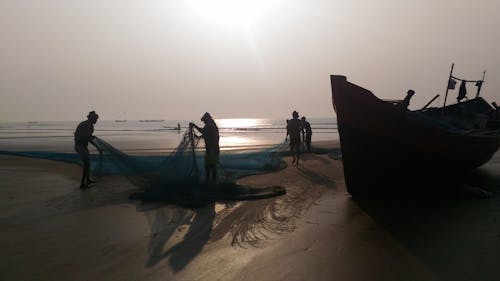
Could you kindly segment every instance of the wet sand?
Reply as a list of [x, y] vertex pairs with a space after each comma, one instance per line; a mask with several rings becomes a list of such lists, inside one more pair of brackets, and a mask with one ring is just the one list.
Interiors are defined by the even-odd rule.
[[[142, 203], [128, 200], [128, 194], [138, 189], [124, 177], [112, 176], [100, 178], [97, 184], [85, 191], [79, 190], [80, 166], [53, 161], [0, 155], [0, 228], [0, 280], [500, 280], [500, 173], [498, 157], [474, 175], [474, 181], [495, 194], [489, 198], [480, 198], [469, 192], [458, 190], [429, 194], [416, 198], [380, 198], [368, 200], [354, 200], [346, 194], [341, 161], [334, 154], [305, 154], [299, 167], [292, 165], [290, 158], [284, 158], [289, 167], [273, 173], [242, 178], [239, 183], [259, 187], [278, 185], [287, 187], [287, 195], [263, 200], [239, 202], [220, 202], [196, 209], [187, 209], [160, 203]], [[328, 149], [338, 146], [337, 142], [316, 144]]]

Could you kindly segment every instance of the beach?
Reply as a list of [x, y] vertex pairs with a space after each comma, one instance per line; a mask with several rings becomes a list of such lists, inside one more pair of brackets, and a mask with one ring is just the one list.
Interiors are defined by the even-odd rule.
[[500, 82], [499, 51], [500, 1], [283, 1], [279, 0], [249, 1], [196, 0], [180, 1], [74, 1], [0, 0], [0, 281], [230, 281], [235, 280], [262, 281], [500, 281]]
[[[476, 173], [476, 181], [493, 193], [492, 197], [482, 198], [460, 190], [445, 194], [439, 192], [418, 198], [355, 200], [346, 193], [340, 157], [332, 154], [303, 154], [300, 166], [292, 165], [290, 157], [283, 157], [288, 166], [278, 171], [240, 178], [237, 183], [254, 187], [279, 185], [286, 188], [287, 195], [260, 200], [217, 202], [191, 209], [160, 202], [148, 203], [129, 200], [127, 195], [139, 189], [121, 175], [102, 176], [92, 188], [82, 191], [78, 188], [81, 169], [78, 165], [47, 160], [0, 155], [0, 171], [2, 196], [0, 203], [0, 245], [2, 252], [0, 259], [0, 280], [500, 280], [500, 214], [498, 154]], [[312, 146], [338, 151], [338, 141], [316, 143]]]

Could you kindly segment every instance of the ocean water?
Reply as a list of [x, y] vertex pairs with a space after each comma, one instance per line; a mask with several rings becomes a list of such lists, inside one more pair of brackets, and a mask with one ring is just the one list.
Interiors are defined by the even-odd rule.
[[[157, 154], [171, 151], [176, 148], [180, 141], [183, 133], [188, 129], [189, 120], [115, 120], [109, 121], [99, 120], [95, 127], [94, 134], [119, 149], [130, 154]], [[0, 151], [40, 151], [73, 152], [73, 132], [80, 121], [61, 121], [41, 122], [20, 122], [10, 123], [0, 122]], [[246, 149], [262, 149], [283, 142], [286, 134], [286, 119], [275, 119], [235, 118], [233, 119], [216, 119], [220, 133], [220, 144], [222, 150]], [[309, 118], [313, 132], [312, 141], [318, 141], [339, 140], [336, 121], [333, 117], [331, 118]], [[202, 121], [196, 122], [199, 126], [203, 125]], [[177, 130], [178, 123], [182, 129]]]

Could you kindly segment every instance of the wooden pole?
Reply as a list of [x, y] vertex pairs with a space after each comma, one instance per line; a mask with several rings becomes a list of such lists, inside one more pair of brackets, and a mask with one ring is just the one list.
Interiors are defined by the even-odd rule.
[[434, 98], [429, 101], [421, 110], [423, 110], [427, 108], [430, 104], [440, 96], [438, 93]]
[[478, 86], [476, 97], [477, 98], [479, 97], [482, 86], [482, 85], [484, 82], [486, 70], [485, 71], [484, 69], [483, 74], [482, 80], [478, 81], [480, 84]]
[[442, 111], [441, 117], [444, 117], [445, 112], [445, 108], [447, 99], [447, 97], [449, 90], [449, 86], [450, 80], [452, 76], [454, 65], [454, 63], [452, 63], [452, 64], [448, 80], [447, 79], [446, 90], [445, 97], [443, 106]]

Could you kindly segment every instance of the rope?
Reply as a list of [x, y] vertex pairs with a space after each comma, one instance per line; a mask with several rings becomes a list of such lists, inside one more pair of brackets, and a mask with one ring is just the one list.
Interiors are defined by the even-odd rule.
[[479, 82], [484, 83], [484, 80], [469, 80], [458, 78], [454, 76], [449, 76], [452, 78], [456, 80], [463, 81], [467, 83], [472, 82], [477, 82], [475, 83]]

